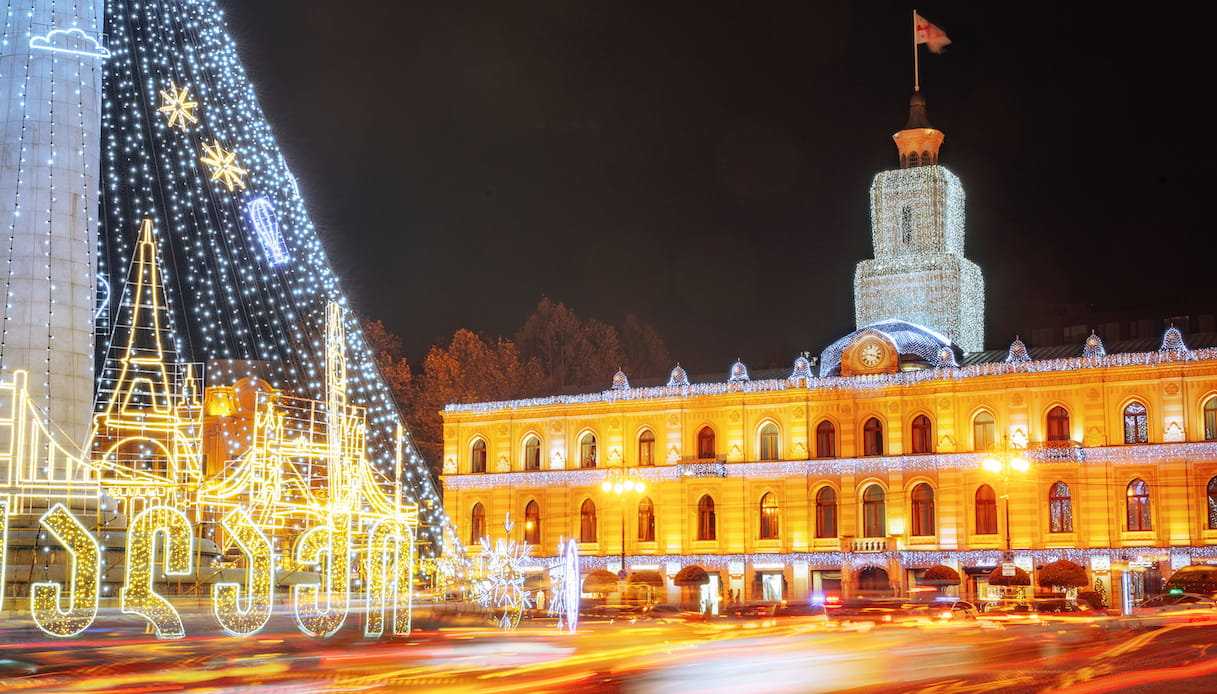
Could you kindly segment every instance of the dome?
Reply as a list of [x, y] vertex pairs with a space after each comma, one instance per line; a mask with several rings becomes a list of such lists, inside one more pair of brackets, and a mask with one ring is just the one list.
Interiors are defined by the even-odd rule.
[[738, 360], [731, 367], [729, 378], [729, 382], [744, 382], [750, 380], [746, 366], [742, 361]]
[[612, 384], [612, 390], [625, 390], [631, 388], [626, 374], [621, 369], [613, 375]]
[[1106, 355], [1105, 347], [1100, 337], [1092, 331], [1092, 333], [1086, 340], [1084, 344], [1083, 357], [1097, 357]]
[[875, 323], [855, 331], [836, 341], [822, 352], [820, 360], [820, 376], [840, 375], [842, 354], [861, 337], [870, 334], [877, 334], [894, 345], [902, 360], [909, 357], [931, 366], [941, 364], [940, 349], [947, 348], [953, 352], [957, 360], [962, 357], [962, 350], [943, 335], [924, 326], [900, 320], [888, 320]]
[[1025, 361], [1030, 361], [1030, 359], [1026, 345], [1017, 336], [1016, 339], [1011, 343], [1006, 360], [1007, 363]]
[[1182, 351], [1188, 349], [1178, 328], [1172, 325], [1165, 333], [1159, 351]]
[[790, 380], [805, 379], [809, 379], [813, 377], [810, 362], [805, 356], [799, 355], [794, 361], [792, 372], [789, 378]]
[[671, 373], [667, 386], [685, 386], [689, 385], [687, 374], [683, 368], [678, 363]]

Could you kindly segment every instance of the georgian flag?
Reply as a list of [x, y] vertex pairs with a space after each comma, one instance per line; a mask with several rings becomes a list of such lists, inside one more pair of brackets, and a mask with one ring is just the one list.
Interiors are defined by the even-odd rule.
[[914, 23], [915, 44], [926, 44], [931, 53], [941, 53], [943, 48], [951, 42], [943, 30], [921, 17], [918, 13], [914, 12]]

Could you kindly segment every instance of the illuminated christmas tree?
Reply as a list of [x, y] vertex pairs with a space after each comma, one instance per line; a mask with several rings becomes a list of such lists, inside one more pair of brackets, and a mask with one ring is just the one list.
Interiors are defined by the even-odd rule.
[[[102, 128], [103, 202], [98, 270], [103, 300], [110, 294], [104, 288], [121, 288], [145, 218], [157, 233], [178, 358], [186, 362], [206, 362], [208, 384], [227, 384], [253, 374], [275, 386], [306, 398], [325, 399], [325, 312], [328, 301], [346, 302], [294, 179], [264, 117], [214, 0], [107, 1], [104, 24], [110, 56], [104, 70]], [[368, 457], [386, 479], [394, 479], [400, 449], [404, 498], [419, 505], [422, 544], [446, 522], [435, 487], [408, 434], [399, 435], [401, 418], [354, 318], [347, 318], [350, 403], [367, 408]], [[98, 312], [98, 386], [103, 396], [113, 387], [114, 369], [106, 366], [112, 327], [126, 315], [114, 293]]]

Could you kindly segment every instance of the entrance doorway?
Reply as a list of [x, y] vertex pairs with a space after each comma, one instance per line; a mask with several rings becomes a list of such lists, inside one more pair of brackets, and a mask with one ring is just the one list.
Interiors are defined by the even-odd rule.
[[720, 579], [718, 573], [708, 573], [709, 582], [700, 587], [700, 598], [699, 611], [705, 614], [719, 615], [720, 606]]
[[887, 571], [879, 567], [869, 566], [860, 570], [857, 575], [858, 595], [870, 597], [891, 597], [893, 593]]

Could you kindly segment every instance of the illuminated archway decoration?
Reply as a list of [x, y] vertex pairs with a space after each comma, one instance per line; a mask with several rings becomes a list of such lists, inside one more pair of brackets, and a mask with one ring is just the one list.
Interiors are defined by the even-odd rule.
[[154, 506], [145, 510], [133, 519], [128, 530], [125, 582], [121, 594], [121, 609], [123, 613], [143, 616], [152, 624], [159, 638], [182, 638], [185, 634], [184, 626], [178, 612], [169, 601], [155, 591], [157, 537], [161, 537], [163, 576], [183, 576], [191, 574], [192, 564], [193, 532], [189, 520], [180, 510], [165, 506]]
[[249, 636], [257, 633], [267, 624], [272, 612], [273, 555], [271, 543], [256, 525], [244, 509], [235, 508], [226, 514], [222, 520], [222, 526], [245, 556], [247, 562], [245, 587], [245, 597], [241, 598], [242, 586], [237, 583], [218, 583], [213, 586], [212, 606], [215, 617], [225, 631], [235, 636]]
[[301, 534], [294, 549], [294, 561], [305, 567], [318, 566], [322, 582], [293, 585], [293, 607], [297, 623], [302, 632], [310, 636], [325, 637], [334, 634], [345, 623], [349, 606], [349, 578], [350, 516], [345, 514], [335, 514], [329, 526], [316, 526]]
[[407, 525], [394, 519], [387, 519], [378, 523], [369, 534], [367, 553], [367, 582], [365, 636], [379, 637], [384, 634], [387, 611], [392, 620], [392, 634], [396, 636], [410, 635], [412, 608], [411, 584], [412, 580], [414, 549], [413, 536]]
[[70, 637], [81, 633], [93, 623], [97, 615], [100, 580], [99, 570], [101, 558], [100, 548], [96, 540], [73, 514], [61, 504], [57, 503], [41, 517], [40, 523], [67, 551], [71, 558], [68, 579], [69, 600], [66, 609], [60, 606], [64, 587], [56, 582], [38, 582], [31, 585], [31, 608], [34, 621], [45, 634], [57, 637]]

